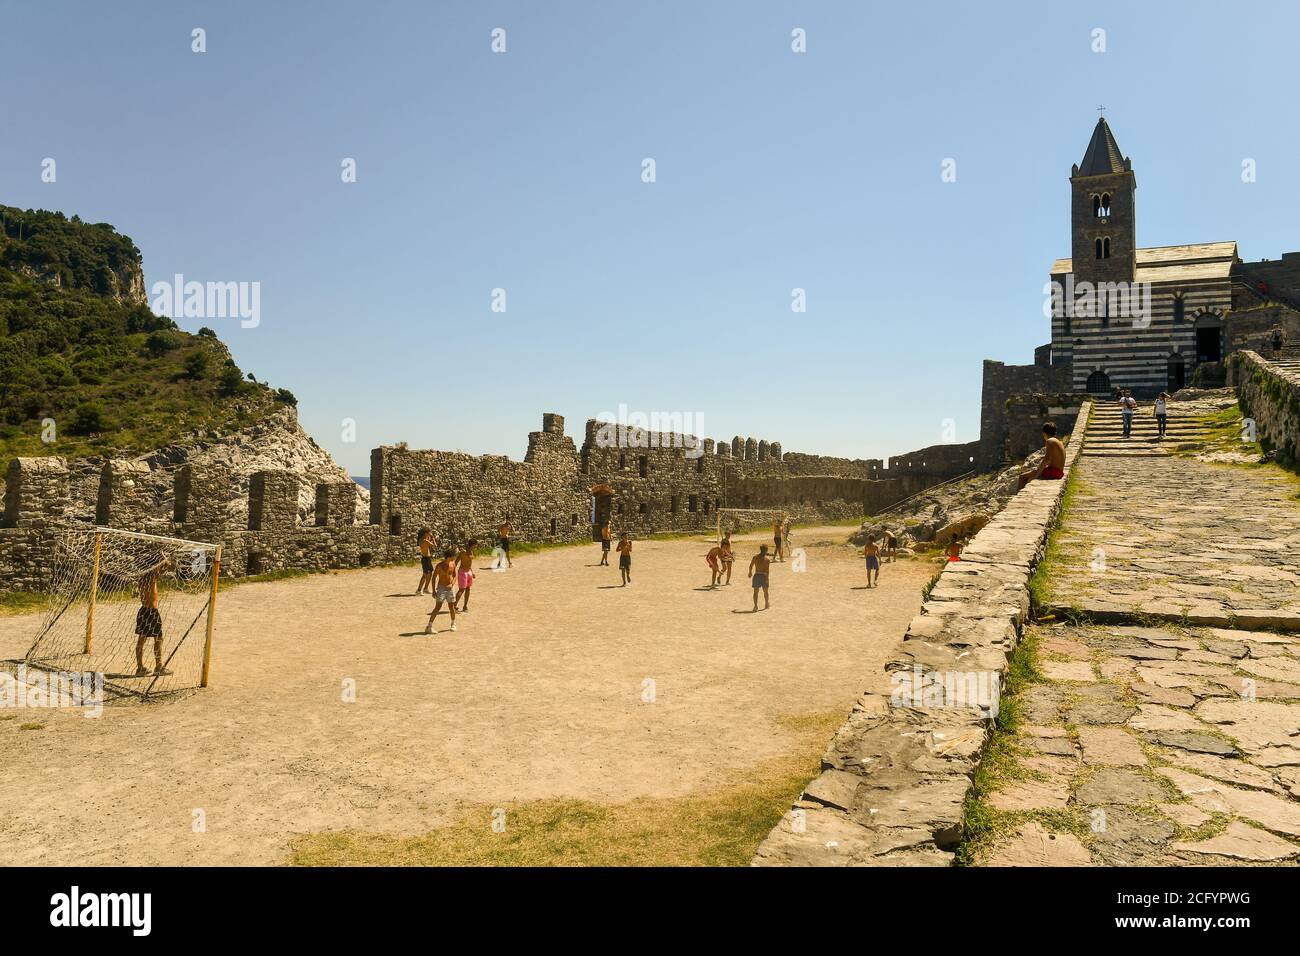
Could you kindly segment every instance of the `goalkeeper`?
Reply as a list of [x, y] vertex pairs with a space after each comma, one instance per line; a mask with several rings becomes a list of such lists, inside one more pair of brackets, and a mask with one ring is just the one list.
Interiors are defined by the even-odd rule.
[[137, 676], [149, 675], [149, 671], [145, 668], [143, 659], [145, 644], [152, 637], [155, 667], [153, 674], [164, 675], [171, 673], [162, 664], [163, 631], [159, 603], [159, 578], [171, 565], [170, 559], [164, 556], [160, 562], [142, 575], [139, 581], [138, 594], [141, 606], [137, 612], [135, 630], [137, 641], [136, 646]]

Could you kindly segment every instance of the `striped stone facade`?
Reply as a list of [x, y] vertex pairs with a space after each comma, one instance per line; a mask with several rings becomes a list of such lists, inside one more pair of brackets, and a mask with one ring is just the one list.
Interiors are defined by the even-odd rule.
[[1071, 257], [1055, 261], [1050, 272], [1052, 304], [1051, 363], [1072, 366], [1073, 389], [1109, 396], [1115, 388], [1131, 388], [1139, 397], [1188, 385], [1198, 365], [1223, 362], [1224, 319], [1233, 302], [1233, 273], [1240, 262], [1235, 241], [1143, 248], [1136, 247], [1135, 208], [1136, 181], [1130, 159], [1123, 156], [1105, 119], [1100, 119], [1081, 163], [1071, 169]]
[[[1071, 364], [1074, 390], [1109, 394], [1113, 388], [1125, 386], [1141, 396], [1190, 384], [1195, 367], [1205, 362], [1222, 362], [1223, 321], [1232, 303], [1231, 271], [1237, 259], [1235, 242], [1169, 247], [1137, 249], [1136, 295], [1126, 310], [1122, 290], [1107, 289], [1110, 295], [1086, 291], [1077, 297], [1078, 308], [1052, 310], [1052, 364]], [[1072, 271], [1070, 258], [1055, 262], [1051, 278], [1064, 289], [1069, 287]], [[1076, 291], [1080, 283], [1074, 273]]]

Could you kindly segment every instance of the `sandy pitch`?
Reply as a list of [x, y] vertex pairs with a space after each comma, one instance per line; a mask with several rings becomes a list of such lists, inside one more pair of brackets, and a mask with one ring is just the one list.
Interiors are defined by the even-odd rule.
[[[884, 565], [879, 590], [862, 589], [866, 576], [842, 529], [796, 529], [795, 544], [807, 548], [807, 572], [773, 565], [772, 610], [751, 615], [745, 569], [761, 535], [743, 538], [732, 586], [707, 592], [706, 539], [636, 543], [632, 586], [619, 589], [617, 567], [597, 567], [598, 545], [521, 556], [511, 572], [480, 571], [469, 613], [453, 635], [443, 614], [432, 637], [419, 636], [432, 602], [413, 595], [418, 568], [385, 568], [243, 586], [221, 594], [212, 688], [177, 703], [107, 707], [99, 720], [51, 710], [23, 711], [0, 723], [0, 839], [7, 864], [268, 864], [282, 862], [294, 834], [346, 827], [410, 835], [451, 820], [458, 805], [568, 796], [615, 803], [640, 796], [675, 796], [728, 784], [748, 769], [791, 751], [797, 736], [778, 717], [847, 709], [920, 605], [920, 588], [935, 569], [917, 560]], [[30, 643], [35, 617], [0, 617], [0, 657], [19, 657]], [[357, 703], [342, 702], [343, 681], [356, 680]], [[207, 833], [193, 833], [194, 810], [205, 812]], [[654, 680], [655, 702], [642, 702], [646, 679]], [[46, 724], [43, 730], [19, 730], [30, 719]]]

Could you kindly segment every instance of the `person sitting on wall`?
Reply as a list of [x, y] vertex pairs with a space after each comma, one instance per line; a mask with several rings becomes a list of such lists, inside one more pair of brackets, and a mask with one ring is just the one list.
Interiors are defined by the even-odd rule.
[[1024, 472], [1019, 475], [1019, 487], [1023, 488], [1031, 481], [1036, 479], [1059, 480], [1064, 477], [1065, 451], [1064, 445], [1056, 436], [1056, 424], [1049, 421], [1042, 426], [1042, 433], [1044, 437], [1044, 456], [1035, 472]]

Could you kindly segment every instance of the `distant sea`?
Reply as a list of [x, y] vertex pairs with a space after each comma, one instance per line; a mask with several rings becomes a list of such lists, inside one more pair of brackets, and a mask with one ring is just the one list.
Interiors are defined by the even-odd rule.
[[368, 490], [370, 489], [370, 480], [369, 476], [357, 476], [351, 476], [353, 481], [360, 486]]

